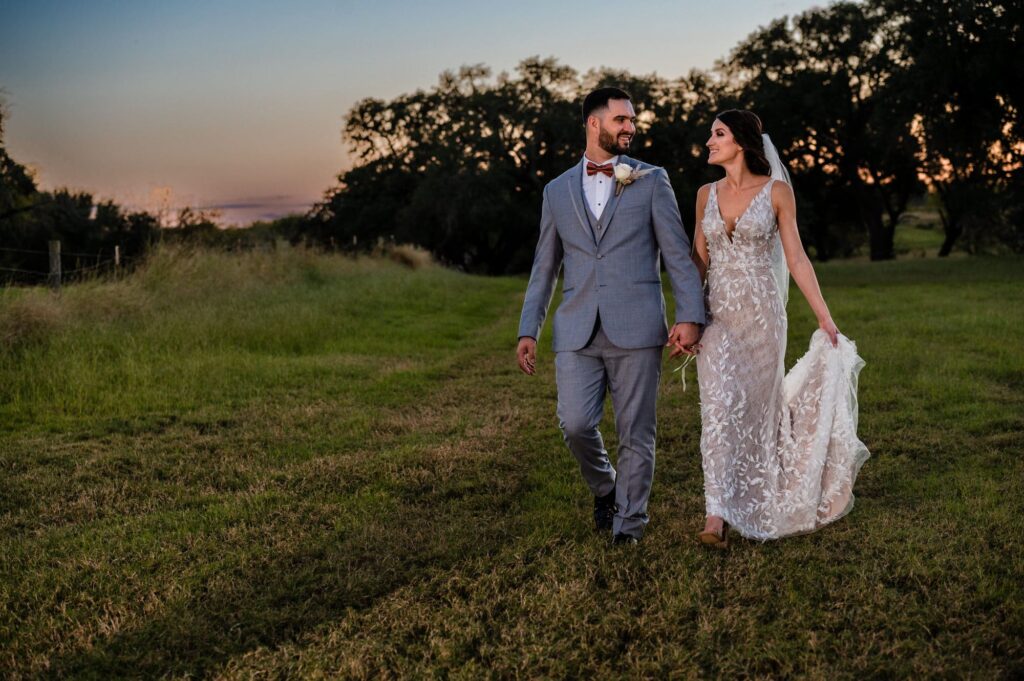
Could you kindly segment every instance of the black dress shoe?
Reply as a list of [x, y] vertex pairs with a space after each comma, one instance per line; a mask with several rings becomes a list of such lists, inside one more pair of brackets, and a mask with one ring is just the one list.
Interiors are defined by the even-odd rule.
[[595, 497], [594, 502], [594, 515], [595, 529], [598, 531], [610, 531], [613, 526], [613, 519], [617, 509], [615, 502], [615, 493], [614, 488], [610, 493], [602, 497]]
[[612, 545], [635, 545], [640, 542], [640, 538], [630, 535], [622, 533], [614, 534]]

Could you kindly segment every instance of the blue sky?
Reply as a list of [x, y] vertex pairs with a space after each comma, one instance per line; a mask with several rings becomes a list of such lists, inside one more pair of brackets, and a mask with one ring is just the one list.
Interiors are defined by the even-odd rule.
[[674, 77], [711, 65], [759, 25], [822, 4], [800, 0], [733, 0], [727, 3], [649, 0], [645, 2], [500, 2], [443, 0], [432, 2], [298, 0], [291, 3], [227, 0], [165, 2], [9, 0], [0, 5], [0, 83], [10, 113], [5, 140], [13, 157], [33, 168], [45, 189], [66, 185], [138, 207], [221, 206], [227, 223], [303, 210], [320, 197], [349, 162], [340, 135], [343, 115], [359, 98], [389, 97], [434, 85], [441, 70], [482, 62], [497, 71], [513, 69], [520, 60], [533, 55], [550, 56], [581, 71], [604, 66]]

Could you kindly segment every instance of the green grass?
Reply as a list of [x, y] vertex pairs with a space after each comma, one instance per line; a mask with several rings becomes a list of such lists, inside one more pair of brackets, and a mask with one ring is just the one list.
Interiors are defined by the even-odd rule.
[[904, 212], [894, 232], [894, 252], [898, 258], [918, 258], [933, 257], [937, 255], [945, 237], [936, 199], [931, 197], [927, 200], [915, 202]]
[[[506, 677], [937, 677], [1012, 678], [1024, 675], [1024, 462], [1024, 261], [1018, 258], [829, 263], [817, 269], [833, 315], [867, 360], [860, 383], [861, 435], [873, 453], [857, 480], [857, 507], [849, 517], [819, 533], [766, 544], [738, 541], [725, 554], [701, 550], [694, 539], [703, 511], [697, 392], [685, 392], [666, 370], [659, 405], [659, 455], [648, 535], [634, 549], [613, 548], [589, 529], [590, 498], [558, 433], [550, 340], [542, 340], [539, 376], [523, 377], [514, 366], [513, 348], [524, 279], [482, 279], [431, 267], [413, 271], [390, 263], [285, 252], [248, 256], [163, 254], [130, 279], [68, 287], [58, 300], [41, 290], [0, 292], [0, 676], [12, 677]], [[790, 361], [801, 355], [814, 326], [796, 288], [790, 302]], [[603, 429], [614, 446], [610, 415]]]

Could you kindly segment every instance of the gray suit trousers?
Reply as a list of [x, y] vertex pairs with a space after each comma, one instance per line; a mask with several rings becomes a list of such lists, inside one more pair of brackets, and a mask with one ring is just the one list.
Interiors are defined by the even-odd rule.
[[[581, 350], [556, 352], [555, 362], [558, 397], [557, 411], [563, 436], [570, 450], [579, 463], [583, 477], [594, 496], [604, 496], [614, 489], [618, 511], [613, 522], [613, 532], [641, 537], [648, 520], [647, 507], [655, 468], [656, 401], [661, 369], [662, 347], [626, 349], [615, 347], [599, 328], [592, 341]], [[619, 441], [618, 471], [613, 468], [598, 427], [602, 419], [605, 394], [610, 390]]]

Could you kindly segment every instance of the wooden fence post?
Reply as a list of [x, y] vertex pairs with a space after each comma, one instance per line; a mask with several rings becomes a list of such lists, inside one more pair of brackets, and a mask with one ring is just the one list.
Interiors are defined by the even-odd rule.
[[119, 270], [121, 257], [120, 254], [120, 246], [115, 244], [114, 251], [114, 260], [115, 270]]
[[50, 270], [48, 279], [48, 283], [51, 289], [56, 293], [60, 292], [61, 282], [61, 241], [52, 239], [49, 243], [49, 262]]

